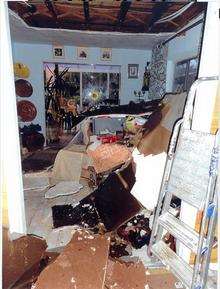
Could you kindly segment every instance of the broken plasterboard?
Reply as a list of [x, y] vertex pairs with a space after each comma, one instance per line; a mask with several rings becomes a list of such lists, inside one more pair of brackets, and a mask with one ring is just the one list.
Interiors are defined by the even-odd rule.
[[77, 193], [81, 189], [83, 188], [83, 185], [75, 181], [62, 181], [57, 184], [49, 189], [45, 194], [45, 198], [50, 199], [50, 198], [54, 198], [60, 196], [65, 196]]

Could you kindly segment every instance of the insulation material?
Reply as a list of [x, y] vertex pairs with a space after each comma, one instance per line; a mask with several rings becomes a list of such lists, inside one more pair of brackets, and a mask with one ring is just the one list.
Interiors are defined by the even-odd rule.
[[74, 234], [72, 239], [55, 261], [44, 270], [40, 275], [35, 285], [35, 289], [61, 289], [59, 288], [67, 289], [71, 288], [84, 289], [103, 289], [104, 287], [105, 274], [107, 266], [109, 245], [110, 241], [108, 237], [97, 235], [92, 235], [87, 231], [83, 231], [79, 230]]
[[164, 117], [161, 123], [162, 126], [168, 130], [172, 132], [174, 124], [176, 123], [176, 121], [182, 117], [185, 104], [186, 100], [187, 93], [185, 92], [184, 92], [180, 94], [169, 94], [165, 97], [164, 101], [169, 103], [170, 108], [168, 112]]
[[145, 157], [141, 154], [140, 154], [136, 148], [133, 152], [133, 158], [136, 165], [136, 181], [130, 193], [145, 206], [147, 210], [153, 211], [157, 204], [158, 196], [160, 191], [160, 187], [162, 180], [166, 159], [166, 153], [162, 153], [157, 155], [149, 155]]
[[48, 172], [42, 172], [40, 173], [36, 173], [24, 174], [23, 177], [23, 186], [25, 191], [28, 190], [43, 190], [49, 187], [49, 179]]
[[8, 230], [3, 229], [3, 288], [8, 288], [12, 286], [21, 276], [35, 264], [40, 261], [45, 251], [47, 246], [45, 241], [40, 238], [30, 235], [21, 237], [11, 242], [8, 237]]
[[155, 154], [153, 155], [159, 154], [163, 152], [167, 152], [171, 135], [172, 133], [161, 125], [158, 125], [156, 128], [144, 137], [143, 137], [138, 146], [138, 150], [143, 154], [146, 156], [150, 154]]
[[73, 181], [61, 181], [56, 185], [48, 190], [45, 195], [45, 198], [49, 199], [50, 198], [55, 198], [59, 196], [64, 196], [74, 194], [78, 192], [79, 192], [79, 190], [83, 188], [83, 184], [82, 186], [80, 183]]
[[[166, 152], [168, 148], [169, 142], [171, 135], [171, 131], [168, 130], [162, 126], [160, 122], [153, 130], [143, 136], [141, 140], [138, 145], [138, 149], [141, 153], [145, 155], [154, 154], [159, 154], [163, 152]], [[163, 120], [169, 111], [170, 107], [169, 103], [164, 106], [165, 107], [161, 110], [162, 116], [162, 120]]]
[[143, 262], [128, 263], [120, 261], [109, 260], [107, 268], [105, 284], [106, 288], [123, 289], [131, 289], [135, 288], [138, 289], [145, 289], [146, 282], [146, 278], [145, 269], [142, 263]]
[[79, 182], [81, 174], [81, 171], [83, 167], [87, 167], [90, 163], [91, 162], [87, 155], [87, 154], [80, 152], [72, 151], [70, 146], [69, 148], [60, 150], [57, 155], [54, 165], [52, 174], [51, 178], [51, 182], [52, 184], [57, 183], [61, 181], [74, 181]]
[[93, 165], [95, 169], [96, 173], [99, 173], [108, 171], [130, 160], [131, 158], [131, 153], [129, 149], [125, 146], [116, 144], [103, 144], [99, 146], [94, 150], [87, 150], [88, 155], [90, 156], [93, 162]]

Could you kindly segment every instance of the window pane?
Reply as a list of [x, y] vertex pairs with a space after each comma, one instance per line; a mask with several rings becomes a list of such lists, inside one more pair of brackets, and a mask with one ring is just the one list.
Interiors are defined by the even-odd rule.
[[191, 59], [189, 65], [189, 74], [197, 74], [198, 64], [198, 58], [193, 58], [195, 59]]
[[109, 98], [112, 104], [119, 104], [119, 99], [120, 83], [120, 74], [118, 73], [110, 73], [109, 76]]
[[86, 106], [91, 106], [93, 105], [101, 102], [107, 98], [107, 73], [99, 73], [83, 72], [82, 75], [82, 97], [83, 105]]
[[187, 62], [179, 62], [181, 63], [177, 63], [175, 71], [175, 77], [185, 76], [186, 74], [187, 66]]
[[187, 61], [183, 61], [176, 64], [174, 79], [173, 91], [175, 92], [179, 91], [178, 92], [184, 91], [186, 90], [185, 85], [186, 81], [187, 65]]

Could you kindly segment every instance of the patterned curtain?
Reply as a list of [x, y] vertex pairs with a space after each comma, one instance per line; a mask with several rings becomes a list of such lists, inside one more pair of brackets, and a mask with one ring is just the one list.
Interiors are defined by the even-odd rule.
[[157, 45], [153, 48], [152, 52], [152, 56], [150, 70], [150, 76], [149, 95], [149, 99], [156, 99], [160, 98], [165, 94], [166, 90], [166, 73], [167, 59], [167, 55], [168, 49], [166, 45]]

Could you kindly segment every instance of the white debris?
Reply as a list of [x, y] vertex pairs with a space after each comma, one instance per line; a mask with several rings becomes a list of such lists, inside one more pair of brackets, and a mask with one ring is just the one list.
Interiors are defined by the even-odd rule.
[[82, 186], [80, 183], [73, 181], [61, 181], [56, 185], [52, 187], [46, 192], [45, 197], [46, 198], [55, 198], [59, 196], [64, 196], [74, 194], [78, 192], [79, 192], [79, 190], [83, 188], [83, 184]]
[[71, 278], [71, 283], [75, 283], [76, 282], [74, 277]]
[[92, 251], [96, 252], [94, 251], [96, 251], [96, 248], [94, 247], [90, 247]]
[[149, 285], [147, 283], [145, 286], [145, 289], [150, 289]]
[[140, 231], [140, 236], [143, 237], [146, 233], [143, 229]]
[[183, 283], [179, 281], [178, 281], [176, 282], [175, 283], [175, 288], [179, 289], [184, 288]]
[[86, 204], [82, 205], [83, 208], [88, 207], [90, 207], [90, 204]]
[[148, 210], [153, 211], [157, 204], [159, 192], [160, 192], [160, 187], [162, 180], [166, 159], [166, 153], [162, 153], [157, 155], [151, 155], [145, 156], [139, 153], [136, 147], [132, 154], [134, 161], [136, 165], [136, 171], [135, 178], [136, 176], [136, 181], [130, 193]]

